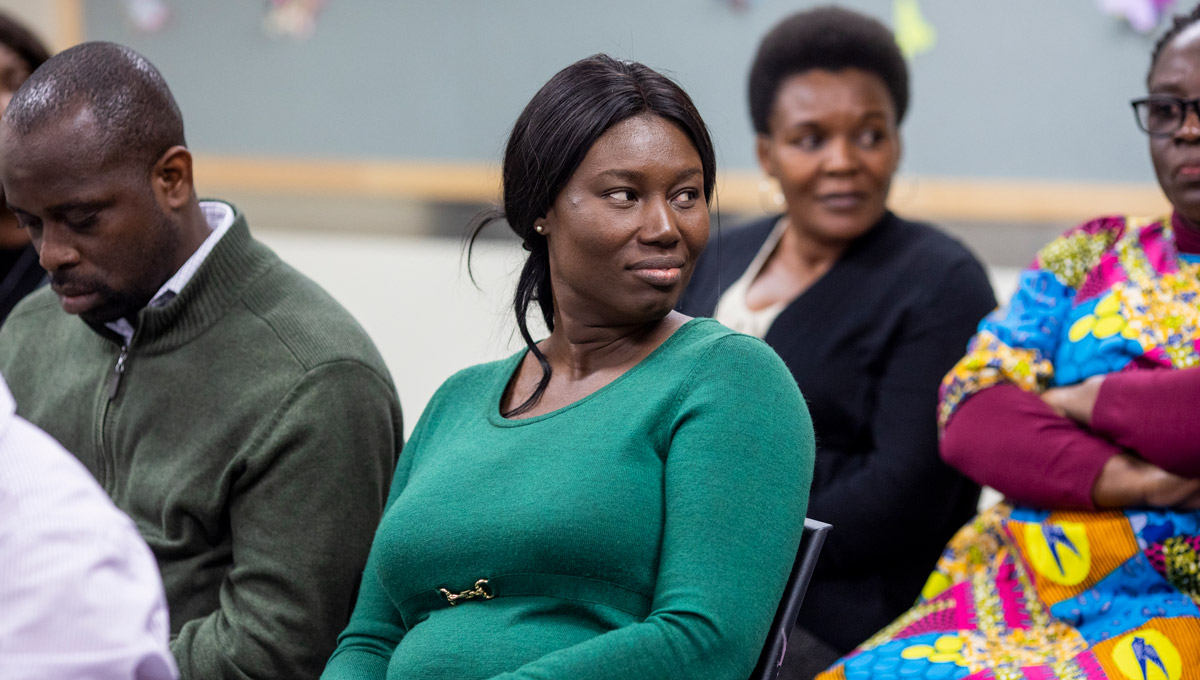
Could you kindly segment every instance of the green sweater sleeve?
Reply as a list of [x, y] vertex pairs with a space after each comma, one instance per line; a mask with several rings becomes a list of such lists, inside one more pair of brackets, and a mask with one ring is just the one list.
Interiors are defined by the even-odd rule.
[[676, 425], [665, 464], [666, 520], [652, 610], [644, 621], [605, 633], [578, 645], [551, 653], [493, 680], [665, 680], [679, 678], [734, 680], [748, 676], [756, 661], [798, 549], [812, 476], [815, 442], [809, 413], [790, 374], [780, 359], [760, 341], [737, 334], [718, 341], [696, 363], [693, 373], [680, 390]]
[[184, 679], [272, 677], [316, 678], [353, 604], [353, 593], [385, 500], [402, 434], [399, 407], [390, 382], [358, 362], [341, 361], [321, 365], [305, 373], [261, 429], [232, 477], [229, 510], [234, 564], [220, 587], [220, 608], [206, 617], [185, 624], [171, 646]]

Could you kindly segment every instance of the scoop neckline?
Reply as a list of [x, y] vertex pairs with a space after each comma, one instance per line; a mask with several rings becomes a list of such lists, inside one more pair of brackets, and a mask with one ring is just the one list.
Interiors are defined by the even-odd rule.
[[508, 359], [500, 374], [501, 380], [492, 385], [491, 394], [488, 400], [488, 419], [494, 425], [500, 427], [519, 427], [539, 423], [582, 406], [600, 397], [634, 375], [640, 372], [679, 338], [692, 332], [690, 329], [706, 322], [718, 323], [713, 319], [705, 317], [695, 317], [687, 321], [674, 331], [662, 343], [636, 364], [609, 383], [589, 394], [571, 403], [549, 412], [528, 418], [516, 419], [505, 418], [500, 411], [500, 403], [506, 388], [528, 352], [527, 348], [516, 353]]

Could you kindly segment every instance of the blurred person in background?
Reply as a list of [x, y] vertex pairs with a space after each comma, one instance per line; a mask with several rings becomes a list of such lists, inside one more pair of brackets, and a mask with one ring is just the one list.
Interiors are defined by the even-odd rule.
[[[46, 282], [46, 275], [38, 261], [38, 254], [31, 244], [28, 234], [18, 227], [16, 219], [3, 205], [3, 194], [0, 190], [0, 326], [18, 301]], [[0, 12], [0, 115], [4, 111], [13, 95], [35, 69], [49, 58], [49, 52], [42, 42], [29, 30], [4, 12]]]
[[[672, 310], [707, 240], [716, 161], [707, 129], [688, 96], [675, 83], [643, 65], [598, 55], [567, 66], [542, 87], [517, 118], [503, 161], [504, 211], [483, 216], [473, 233], [502, 216], [529, 250], [514, 302], [517, 323], [528, 347], [506, 359], [465, 369], [446, 381], [428, 404], [402, 457], [372, 550], [355, 613], [324, 673], [326, 680], [351, 679], [744, 680], [755, 666], [796, 555], [811, 478], [813, 447], [811, 424], [799, 392], [780, 359], [763, 342]], [[551, 332], [535, 344], [525, 321], [534, 302]]]
[[780, 185], [782, 213], [722, 232], [706, 252], [678, 309], [687, 314], [712, 316], [733, 329], [762, 338], [783, 357], [811, 408], [819, 448], [808, 516], [832, 524], [785, 659], [782, 678], [810, 678], [911, 605], [946, 540], [975, 510], [980, 488], [939, 460], [937, 448], [936, 406], [938, 382], [959, 356], [979, 319], [996, 306], [983, 266], [960, 243], [929, 225], [905, 220], [887, 210], [888, 192], [901, 155], [899, 128], [908, 107], [908, 70], [890, 31], [876, 20], [845, 9], [824, 7], [787, 16], [762, 39], [749, 74], [749, 100], [760, 167]]
[[1161, 188], [1174, 211], [1157, 218], [1108, 215], [1073, 228], [1040, 250], [1008, 304], [982, 321], [966, 354], [943, 381], [939, 417], [944, 426], [942, 456], [977, 481], [997, 488], [1007, 499], [967, 524], [949, 544], [916, 605], [822, 677], [831, 680], [901, 677], [1181, 679], [1200, 669], [1200, 427], [1196, 404], [1200, 396], [1200, 13], [1200, 7], [1176, 19], [1154, 49], [1147, 81], [1148, 96], [1133, 101], [1138, 126], [1149, 136], [1149, 153]]

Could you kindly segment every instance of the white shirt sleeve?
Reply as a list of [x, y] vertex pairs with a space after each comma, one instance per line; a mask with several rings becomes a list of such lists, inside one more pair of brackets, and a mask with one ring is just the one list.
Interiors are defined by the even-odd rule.
[[172, 680], [178, 675], [170, 650], [168, 613], [156, 562], [131, 521], [113, 505], [85, 468], [50, 437], [18, 417], [0, 410], [0, 678], [7, 680]]

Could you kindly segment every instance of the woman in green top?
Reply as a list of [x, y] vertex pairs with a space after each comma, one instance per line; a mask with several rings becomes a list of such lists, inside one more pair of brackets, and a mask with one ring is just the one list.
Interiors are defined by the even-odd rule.
[[[557, 74], [536, 94], [514, 125], [504, 160], [504, 212], [482, 216], [473, 233], [502, 215], [530, 252], [519, 281], [514, 310], [528, 348], [505, 360], [468, 368], [449, 379], [432, 398], [402, 455], [353, 615], [322, 677], [410, 679], [743, 679], [753, 669], [799, 544], [813, 462], [813, 432], [801, 395], [783, 363], [765, 344], [708, 320], [692, 319], [672, 310], [707, 239], [716, 163], [710, 138], [690, 99], [675, 83], [643, 65], [600, 55], [577, 62]], [[526, 325], [526, 310], [536, 301], [551, 333], [535, 344]]]

